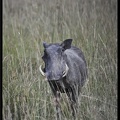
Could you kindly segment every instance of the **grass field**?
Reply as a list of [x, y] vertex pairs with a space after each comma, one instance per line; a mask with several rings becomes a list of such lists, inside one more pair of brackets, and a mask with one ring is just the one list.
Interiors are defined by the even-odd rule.
[[[81, 101], [79, 104], [79, 113], [78, 120], [117, 120], [117, 0], [50, 0], [3, 0], [3, 75], [2, 90], [3, 108], [2, 110], [3, 120], [55, 120], [55, 114], [53, 102], [53, 97], [50, 88], [48, 84], [41, 75], [38, 68], [43, 62], [41, 58], [43, 53], [43, 49], [42, 42], [45, 41], [49, 43], [54, 42], [61, 42], [68, 38], [73, 38], [73, 45], [81, 48], [85, 55], [87, 61], [88, 69], [88, 78], [89, 82], [86, 84], [82, 90]], [[62, 99], [61, 103], [63, 120], [71, 120], [71, 113], [67, 106], [68, 106], [67, 100], [65, 95], [62, 95]]]

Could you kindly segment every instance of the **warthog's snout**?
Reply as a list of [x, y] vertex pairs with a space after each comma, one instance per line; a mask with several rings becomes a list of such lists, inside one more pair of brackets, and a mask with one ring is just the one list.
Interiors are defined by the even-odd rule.
[[[68, 72], [69, 69], [67, 64], [65, 64], [65, 70], [61, 72], [57, 72], [51, 71], [44, 72], [42, 68], [42, 65], [40, 65], [39, 69], [42, 75], [45, 76], [48, 81], [53, 80], [59, 80], [66, 76]], [[60, 70], [59, 69], [59, 71], [60, 71]]]

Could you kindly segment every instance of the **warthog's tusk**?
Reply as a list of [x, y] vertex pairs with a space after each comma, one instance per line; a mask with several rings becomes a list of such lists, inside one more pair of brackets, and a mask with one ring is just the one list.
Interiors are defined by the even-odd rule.
[[64, 72], [63, 71], [63, 76], [61, 77], [65, 77], [67, 74], [69, 69], [67, 65], [68, 64], [65, 64], [66, 68]]
[[42, 65], [40, 65], [39, 69], [41, 74], [44, 76], [45, 76], [45, 74], [42, 69]]

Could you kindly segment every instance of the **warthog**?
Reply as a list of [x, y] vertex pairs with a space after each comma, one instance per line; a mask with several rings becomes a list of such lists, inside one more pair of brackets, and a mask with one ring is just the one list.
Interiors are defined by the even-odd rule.
[[45, 66], [43, 69], [41, 64], [39, 68], [41, 73], [41, 74], [46, 77], [47, 81], [48, 81], [53, 93], [55, 97], [56, 107], [57, 113], [57, 117], [59, 117], [59, 103], [60, 93], [66, 93], [70, 101], [70, 104], [72, 109], [72, 113], [75, 118], [76, 116], [77, 110], [78, 96], [80, 93], [81, 89], [85, 82], [87, 77], [87, 67], [85, 58], [82, 51], [79, 48], [72, 46], [71, 47], [72, 39], [67, 39], [60, 44], [61, 43], [56, 43], [52, 44], [43, 43], [44, 49], [44, 54], [42, 57], [43, 60], [45, 64]]

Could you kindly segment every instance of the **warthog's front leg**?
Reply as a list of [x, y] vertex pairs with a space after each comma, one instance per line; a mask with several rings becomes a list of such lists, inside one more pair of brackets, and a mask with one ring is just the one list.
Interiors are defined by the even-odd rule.
[[55, 109], [56, 113], [56, 120], [61, 120], [61, 115], [60, 102], [60, 94], [57, 90], [56, 92], [54, 100], [54, 103], [56, 110]]

